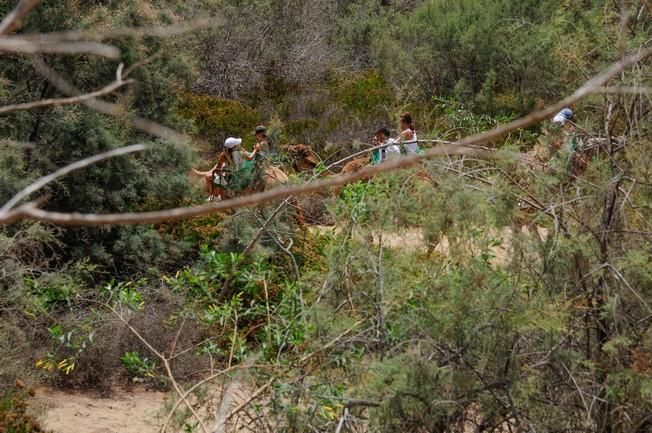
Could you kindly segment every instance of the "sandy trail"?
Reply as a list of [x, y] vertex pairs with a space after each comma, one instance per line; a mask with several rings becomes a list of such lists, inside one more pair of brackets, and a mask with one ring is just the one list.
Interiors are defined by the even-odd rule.
[[75, 393], [46, 389], [37, 389], [34, 405], [42, 414], [39, 418], [46, 430], [56, 433], [151, 433], [158, 432], [162, 423], [158, 415], [162, 409], [167, 395], [159, 392], [153, 392], [137, 389], [132, 392], [116, 391], [108, 398], [101, 398], [95, 393]]
[[[49, 432], [58, 433], [159, 433], [167, 414], [165, 404], [170, 395], [138, 388], [130, 392], [117, 389], [113, 391], [110, 397], [104, 398], [93, 392], [78, 392], [39, 388], [31, 405], [43, 427]], [[251, 394], [249, 389], [239, 380], [234, 380], [225, 388], [218, 384], [211, 385], [208, 390], [210, 397], [197, 409], [205, 424], [210, 430], [220, 433], [242, 429], [242, 422], [237, 415], [230, 422], [226, 422], [227, 416], [239, 405], [248, 400]], [[176, 431], [169, 425], [168, 432]], [[225, 399], [219, 398], [224, 391]]]
[[[421, 250], [425, 252], [427, 249], [427, 243], [423, 231], [418, 228], [410, 228], [395, 232], [385, 232], [383, 235], [383, 243], [384, 247], [394, 249]], [[490, 261], [493, 265], [504, 265], [509, 263], [512, 253], [514, 238], [514, 233], [511, 227], [505, 227], [501, 230], [493, 230], [493, 236], [497, 239], [503, 240], [501, 244], [494, 246], [489, 249], [493, 256]], [[530, 236], [537, 236], [542, 240], [547, 238], [551, 234], [548, 230], [538, 226], [532, 229], [528, 230], [527, 226], [521, 226], [521, 232]], [[450, 249], [449, 239], [443, 235], [432, 251], [442, 256], [448, 256]], [[341, 233], [342, 229], [336, 226], [312, 226], [308, 229], [314, 233], [325, 234], [336, 234]], [[365, 238], [358, 232], [354, 230], [353, 237], [362, 242]], [[469, 245], [470, 249], [479, 251], [470, 244]], [[377, 244], [378, 239], [374, 239], [374, 244]]]

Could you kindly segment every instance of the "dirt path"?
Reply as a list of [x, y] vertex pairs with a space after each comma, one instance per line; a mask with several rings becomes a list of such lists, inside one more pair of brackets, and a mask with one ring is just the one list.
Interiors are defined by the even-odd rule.
[[[388, 232], [383, 234], [383, 245], [388, 248], [397, 249], [421, 250], [426, 251], [427, 245], [422, 230], [415, 228], [411, 228], [397, 232]], [[494, 230], [494, 237], [502, 240], [502, 244], [489, 248], [493, 256], [491, 263], [495, 265], [505, 265], [509, 262], [513, 245], [514, 234], [511, 227], [505, 227], [501, 230]], [[447, 237], [443, 236], [432, 251], [442, 256], [448, 256], [450, 245]], [[537, 236], [542, 240], [548, 237], [550, 234], [548, 230], [538, 226], [529, 232], [527, 227], [523, 226], [520, 232], [533, 236]], [[309, 228], [313, 233], [328, 234], [335, 234], [340, 232], [341, 228], [334, 226], [313, 226]], [[353, 237], [361, 241], [364, 237], [354, 231]]]
[[34, 405], [38, 412], [42, 414], [39, 418], [46, 430], [56, 433], [151, 433], [160, 431], [161, 420], [158, 416], [164, 405], [166, 394], [138, 389], [132, 392], [116, 391], [110, 398], [102, 398], [94, 393], [76, 393], [64, 392], [48, 389], [37, 389]]

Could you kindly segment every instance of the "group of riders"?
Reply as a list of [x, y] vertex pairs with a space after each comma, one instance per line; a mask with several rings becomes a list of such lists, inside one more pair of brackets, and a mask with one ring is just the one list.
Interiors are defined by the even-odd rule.
[[[270, 158], [273, 154], [266, 127], [258, 125], [254, 132], [256, 143], [251, 153], [245, 150], [242, 145], [243, 139], [230, 137], [224, 141], [224, 150], [219, 156], [217, 162], [213, 168], [205, 174], [205, 179], [210, 191], [209, 201], [221, 200], [226, 191], [242, 191], [248, 189], [255, 188], [255, 183], [259, 181], [264, 172], [264, 166], [269, 163]], [[399, 126], [401, 132], [397, 137], [393, 138], [388, 127], [384, 126], [376, 130], [373, 139], [369, 163], [374, 166], [387, 160], [405, 155], [415, 155], [421, 152], [413, 119], [411, 113], [405, 113], [400, 117]], [[573, 112], [569, 108], [565, 108], [552, 119], [552, 124], [562, 128], [572, 125]]]
[[[226, 191], [241, 191], [251, 188], [263, 173], [265, 165], [273, 154], [271, 148], [266, 126], [257, 126], [254, 132], [256, 143], [251, 153], [242, 147], [243, 139], [230, 137], [224, 141], [224, 150], [220, 154], [215, 165], [205, 174], [206, 182], [210, 187], [210, 195], [207, 201], [220, 201]], [[405, 113], [400, 118], [399, 126], [401, 131], [397, 138], [392, 138], [389, 128], [385, 126], [378, 128], [373, 136], [370, 164], [375, 165], [402, 154], [412, 155], [420, 153], [414, 122], [410, 113]]]

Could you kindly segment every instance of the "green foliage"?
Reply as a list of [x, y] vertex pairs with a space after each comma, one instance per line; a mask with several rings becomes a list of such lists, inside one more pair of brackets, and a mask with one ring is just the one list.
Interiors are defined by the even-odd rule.
[[142, 355], [137, 352], [126, 352], [120, 359], [123, 367], [127, 370], [134, 380], [150, 378], [154, 378], [158, 375], [156, 373], [157, 365], [156, 360], [151, 360], [147, 357]]
[[230, 136], [242, 137], [245, 144], [249, 145], [253, 144], [253, 128], [262, 121], [255, 110], [242, 104], [238, 101], [194, 94], [186, 93], [179, 102], [178, 112], [187, 119], [193, 121], [199, 136], [211, 143], [213, 147], [220, 148], [226, 138]]
[[148, 280], [142, 279], [138, 281], [118, 282], [114, 280], [109, 281], [102, 289], [104, 291], [109, 303], [114, 303], [118, 305], [124, 306], [134, 311], [142, 310], [144, 306], [145, 302], [142, 295], [139, 291], [139, 288], [146, 284]]
[[[0, 119], [0, 132], [5, 139], [33, 143], [34, 148], [8, 147], [3, 141], [0, 164], [12, 166], [2, 172], [5, 178], [0, 189], [0, 201], [4, 201], [27, 181], [74, 161], [105, 151], [137, 142], [147, 142], [152, 139], [127, 124], [125, 119], [106, 116], [79, 104], [47, 107], [35, 111], [13, 113]], [[191, 194], [187, 179], [192, 153], [188, 148], [157, 142], [144, 154], [113, 159], [75, 172], [55, 182], [42, 192], [50, 197], [43, 207], [50, 210], [98, 213], [133, 211], [175, 206]], [[176, 87], [189, 83], [192, 64], [182, 55], [174, 55], [184, 43], [183, 38], [173, 41], [163, 38], [120, 37], [109, 41], [121, 48], [121, 62], [128, 66], [148, 60], [133, 70], [131, 77], [139, 81], [120, 100], [126, 111], [181, 129], [187, 125], [176, 113]], [[121, 228], [109, 230], [87, 229], [71, 229], [61, 232], [58, 239], [66, 244], [60, 255], [61, 262], [88, 257], [94, 263], [126, 269], [155, 267], [166, 264], [161, 250], [176, 243], [170, 239], [161, 239], [153, 245], [149, 241], [133, 242], [134, 237], [155, 238], [157, 233], [150, 228], [142, 228], [137, 236]], [[25, 32], [76, 30], [110, 26], [153, 25], [160, 23], [164, 14], [149, 2], [116, 2], [108, 4], [43, 4], [33, 10], [24, 24]], [[1, 65], [2, 104], [37, 100], [62, 96], [35, 71], [30, 62], [15, 56]], [[98, 89], [115, 79], [116, 63], [91, 56], [80, 62], [77, 56], [56, 56], [46, 60], [50, 66], [84, 92]], [[131, 249], [119, 240], [128, 237], [132, 239], [131, 245], [140, 252], [155, 251], [145, 260], [135, 260]], [[13, 2], [0, 2], [0, 10], [5, 11], [14, 6]], [[123, 262], [115, 259], [123, 254], [128, 259]]]
[[[549, 22], [559, 3], [534, 1], [514, 2], [502, 0], [479, 2], [468, 0], [452, 3], [440, 0], [430, 0], [424, 2], [411, 13], [399, 17], [389, 30], [377, 33], [378, 37], [374, 40], [375, 54], [392, 81], [405, 84], [405, 78], [414, 74], [414, 81], [408, 85], [416, 85], [420, 93], [427, 98], [434, 96], [456, 96], [459, 102], [488, 113], [521, 112], [528, 110], [537, 98], [546, 99], [556, 94], [560, 85], [557, 75], [557, 65], [554, 61], [554, 40]], [[397, 42], [388, 41], [389, 37], [395, 37]]]
[[223, 289], [224, 284], [229, 281], [230, 291], [242, 292], [250, 296], [256, 296], [260, 291], [260, 279], [267, 266], [264, 261], [256, 263], [250, 268], [241, 265], [244, 259], [241, 254], [223, 254], [204, 246], [201, 253], [201, 263], [194, 269], [186, 269], [179, 272], [175, 278], [167, 279], [172, 287], [185, 293], [189, 299], [208, 301], [218, 298]]
[[27, 303], [26, 308], [33, 309], [38, 313], [48, 313], [66, 311], [72, 309], [74, 301], [86, 291], [88, 284], [92, 281], [93, 275], [97, 267], [86, 260], [82, 260], [77, 262], [73, 262], [61, 269], [60, 272], [43, 273], [37, 277], [31, 276], [26, 276], [23, 282], [26, 292], [31, 295], [31, 303]]
[[4, 203], [21, 188], [27, 185], [30, 179], [25, 177], [25, 163], [23, 157], [23, 153], [19, 146], [10, 144], [9, 142], [4, 142], [0, 141], [0, 202]]
[[332, 85], [334, 100], [341, 105], [341, 109], [349, 116], [354, 116], [362, 121], [384, 119], [387, 115], [388, 108], [393, 105], [394, 99], [394, 94], [382, 76], [378, 71], [366, 71], [347, 79], [344, 77], [338, 77]]
[[311, 139], [318, 129], [320, 124], [319, 121], [312, 119], [304, 119], [288, 122], [285, 124], [285, 134], [290, 137], [290, 141], [301, 143], [310, 143], [314, 140]]
[[68, 375], [72, 373], [77, 366], [79, 357], [94, 343], [94, 332], [92, 322], [86, 321], [74, 326], [74, 329], [66, 330], [62, 325], [58, 323], [51, 326], [47, 329], [51, 339], [51, 349], [46, 352], [41, 358], [36, 361], [35, 366], [50, 373], [61, 373]]
[[[110, 382], [121, 366], [134, 381], [158, 378], [160, 367], [139, 339], [97, 307], [110, 307], [167, 357], [178, 379], [252, 360], [251, 379], [272, 383], [249, 407], [256, 431], [581, 431], [642, 432], [649, 427], [652, 363], [650, 224], [651, 194], [649, 101], [639, 94], [595, 95], [574, 107], [578, 128], [535, 127], [487, 144], [501, 149], [492, 159], [475, 156], [436, 158], [409, 169], [343, 187], [338, 195], [325, 200], [337, 226], [327, 233], [321, 226], [301, 232], [281, 217], [269, 223], [253, 248], [243, 253], [270, 209], [244, 210], [181, 223], [143, 226], [59, 229], [25, 222], [0, 230], [0, 337], [3, 355], [2, 386], [35, 365], [63, 384], [79, 374], [81, 383]], [[228, 23], [186, 38], [117, 37], [106, 40], [119, 47], [126, 67], [147, 60], [130, 74], [139, 83], [105, 98], [124, 104], [125, 110], [195, 134], [214, 149], [229, 135], [241, 135], [250, 146], [253, 126], [271, 118], [270, 131], [277, 143], [308, 142], [325, 155], [315, 175], [347, 149], [367, 141], [374, 128], [407, 110], [414, 112], [420, 135], [452, 140], [502, 125], [535, 107], [546, 105], [604, 66], [649, 41], [649, 11], [636, 2], [467, 0], [295, 2], [201, 0], [194, 2], [90, 2], [40, 5], [25, 23], [25, 32], [171, 23], [180, 18], [218, 12]], [[0, 199], [6, 199], [31, 180], [69, 162], [135, 142], [152, 143], [149, 151], [100, 163], [53, 182], [45, 191], [45, 209], [90, 212], [148, 211], [196, 202], [186, 179], [195, 155], [189, 148], [150, 139], [120, 119], [101, 115], [80, 104], [15, 113], [0, 118]], [[22, 57], [9, 57], [0, 67], [0, 99], [4, 104], [60, 96]], [[45, 57], [46, 62], [87, 92], [114, 80], [116, 63], [90, 56]], [[609, 85], [650, 88], [648, 68], [643, 63]], [[22, 418], [17, 400], [0, 401], [0, 424]], [[174, 421], [189, 432], [197, 428], [183, 414]], [[201, 59], [201, 79], [191, 85], [196, 59]], [[193, 403], [207, 403], [204, 389]], [[516, 160], [512, 152], [535, 151]], [[15, 5], [0, 1], [0, 13]]]

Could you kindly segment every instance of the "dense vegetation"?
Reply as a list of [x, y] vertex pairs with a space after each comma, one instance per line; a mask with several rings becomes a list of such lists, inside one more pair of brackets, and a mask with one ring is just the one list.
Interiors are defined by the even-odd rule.
[[[563, 130], [546, 123], [486, 144], [508, 155], [527, 152], [528, 158], [445, 157], [426, 161], [417, 169], [395, 172], [299, 202], [307, 212], [337, 222], [332, 229], [299, 226], [289, 211], [271, 219], [276, 205], [221, 213], [188, 221], [153, 225], [62, 227], [27, 220], [0, 227], [0, 422], [10, 432], [41, 431], [25, 408], [26, 392], [10, 389], [17, 378], [35, 384], [104, 391], [136, 381], [176, 393], [232, 365], [231, 378], [251, 386], [252, 401], [238, 415], [235, 427], [258, 432], [445, 432], [449, 431], [652, 432], [652, 208], [650, 60], [620, 74], [613, 86], [574, 105], [576, 128]], [[121, 50], [117, 62], [91, 55], [41, 55], [45, 63], [88, 93], [111, 82], [121, 62], [136, 82], [102, 98], [124, 105], [124, 110], [183, 132], [193, 140], [180, 143], [157, 139], [135, 128], [126, 116], [108, 116], [82, 104], [50, 106], [0, 116], [0, 204], [41, 175], [87, 156], [135, 143], [152, 144], [145, 153], [106, 160], [57, 180], [44, 191], [43, 209], [65, 212], [135, 212], [198, 204], [205, 198], [188, 176], [192, 166], [209, 167], [226, 136], [242, 136], [251, 149], [254, 125], [267, 124], [285, 171], [292, 171], [291, 157], [280, 150], [288, 144], [307, 143], [328, 163], [362, 148], [379, 125], [395, 125], [401, 112], [413, 112], [420, 137], [449, 140], [480, 132], [555, 102], [626, 54], [650, 46], [652, 10], [646, 1], [450, 0], [269, 1], [197, 0], [183, 2], [126, 0], [97, 2], [43, 2], [29, 14], [18, 34], [41, 32], [169, 25], [207, 16], [221, 17], [213, 26], [170, 37], [128, 35], [107, 39]], [[62, 96], [59, 90], [41, 76], [31, 56], [4, 53], [0, 68], [0, 105]], [[170, 418], [170, 430], [203, 431], [190, 410], [182, 402]], [[197, 386], [192, 407], [211, 407], [212, 387]], [[291, 183], [309, 180], [314, 173], [291, 173]], [[0, 0], [0, 15], [5, 16], [16, 2]]]

